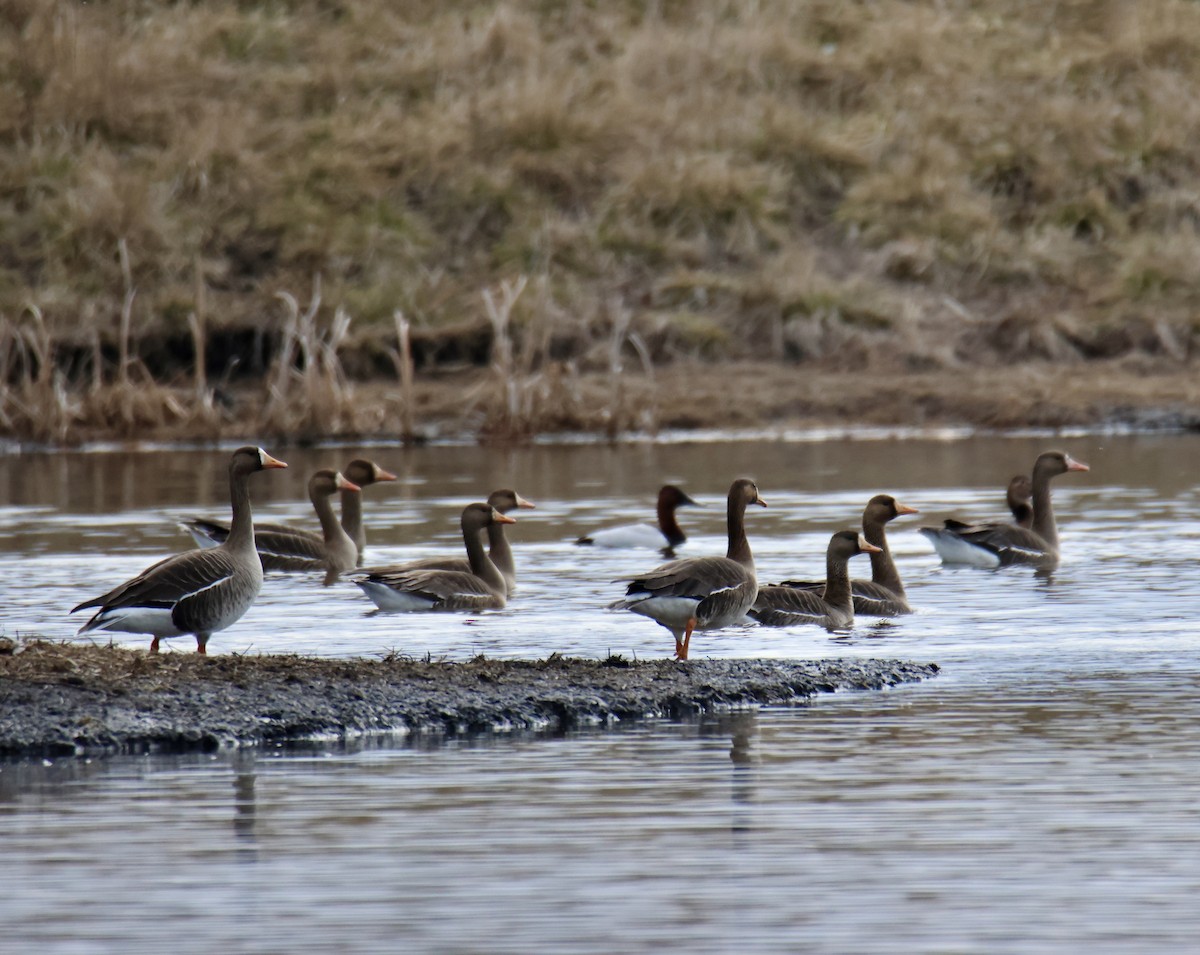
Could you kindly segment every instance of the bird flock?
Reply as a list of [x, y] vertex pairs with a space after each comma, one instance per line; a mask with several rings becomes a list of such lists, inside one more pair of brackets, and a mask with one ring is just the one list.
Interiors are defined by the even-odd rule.
[[[325, 586], [344, 578], [353, 582], [381, 610], [395, 612], [503, 609], [516, 584], [515, 562], [504, 528], [516, 522], [510, 512], [535, 506], [511, 489], [501, 489], [462, 510], [461, 525], [465, 554], [377, 567], [363, 567], [362, 489], [376, 483], [394, 481], [395, 476], [369, 460], [355, 459], [342, 471], [321, 468], [310, 477], [308, 490], [321, 531], [253, 521], [248, 481], [254, 473], [288, 467], [259, 447], [246, 446], [232, 453], [229, 465], [231, 520], [192, 518], [182, 523], [199, 547], [167, 558], [104, 594], [81, 603], [71, 610], [96, 609], [78, 633], [102, 630], [149, 634], [153, 653], [162, 639], [192, 635], [202, 655], [212, 634], [232, 626], [252, 606], [261, 589], [265, 570], [323, 572]], [[895, 616], [912, 612], [887, 541], [885, 525], [899, 516], [919, 513], [885, 493], [870, 498], [862, 514], [862, 529], [837, 531], [828, 542], [824, 581], [789, 580], [760, 586], [746, 530], [747, 510], [768, 505], [751, 479], [734, 480], [727, 496], [727, 548], [724, 556], [675, 557], [673, 549], [687, 542], [675, 509], [699, 504], [675, 485], [664, 485], [657, 499], [657, 524], [602, 529], [576, 539], [576, 545], [598, 547], [656, 547], [670, 560], [626, 580], [625, 594], [608, 606], [654, 619], [674, 635], [676, 659], [687, 660], [693, 632], [719, 629], [751, 619], [765, 626], [819, 625], [833, 631], [851, 627], [856, 615]], [[1029, 476], [1016, 475], [1006, 488], [1012, 522], [971, 523], [947, 518], [940, 527], [920, 528], [944, 562], [986, 567], [1026, 564], [1048, 571], [1059, 563], [1059, 543], [1049, 487], [1054, 476], [1089, 468], [1060, 450], [1040, 453]], [[860, 554], [870, 556], [871, 579], [851, 579], [848, 562]], [[341, 521], [331, 506], [334, 493], [341, 496]]]

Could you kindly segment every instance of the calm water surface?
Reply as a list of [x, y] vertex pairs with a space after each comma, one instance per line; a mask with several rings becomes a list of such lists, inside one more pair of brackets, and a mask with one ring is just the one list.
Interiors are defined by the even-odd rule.
[[[675, 479], [709, 508], [681, 511], [692, 554], [723, 551], [723, 498], [732, 476], [754, 475], [771, 507], [748, 517], [761, 579], [823, 574], [823, 549], [832, 531], [855, 525], [869, 496], [888, 490], [923, 513], [893, 522], [890, 539], [918, 614], [886, 623], [863, 617], [851, 634], [746, 628], [696, 635], [693, 656], [888, 656], [942, 664], [938, 680], [881, 693], [838, 693], [806, 707], [601, 732], [443, 741], [380, 738], [249, 753], [0, 764], [0, 834], [6, 876], [0, 911], [5, 951], [823, 952], [1191, 951], [1200, 932], [1200, 703], [1194, 582], [1200, 551], [1200, 438], [1084, 436], [1076, 437], [662, 443], [627, 447], [538, 447], [509, 453], [460, 447], [309, 450], [269, 448], [293, 467], [253, 479], [257, 515], [310, 523], [303, 487], [308, 472], [365, 453], [402, 478], [366, 491], [372, 563], [458, 550], [457, 512], [495, 487], [512, 486], [539, 505], [512, 528], [521, 587], [505, 612], [477, 615], [379, 615], [350, 583], [325, 589], [306, 577], [271, 576], [251, 613], [211, 642], [212, 651], [440, 657], [665, 656], [671, 636], [644, 618], [602, 610], [621, 590], [611, 579], [655, 565], [654, 553], [584, 550], [570, 544], [579, 532], [648, 516], [658, 484]], [[81, 622], [64, 611], [189, 543], [173, 518], [226, 512], [224, 451], [0, 457], [0, 590], [4, 633], [69, 638]], [[1093, 468], [1055, 480], [1064, 566], [1048, 581], [1023, 570], [944, 569], [914, 527], [949, 516], [1001, 517], [1003, 485], [1044, 449], [1060, 445]]]

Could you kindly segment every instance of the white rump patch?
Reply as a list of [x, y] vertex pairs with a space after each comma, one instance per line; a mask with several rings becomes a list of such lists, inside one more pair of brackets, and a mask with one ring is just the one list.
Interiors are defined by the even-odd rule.
[[79, 633], [100, 630], [147, 634], [159, 637], [172, 637], [185, 635], [172, 621], [172, 613], [171, 609], [130, 607], [104, 611], [91, 622], [80, 629]]
[[692, 597], [677, 597], [651, 596], [628, 604], [628, 609], [634, 612], [648, 617], [669, 628], [682, 630], [686, 627], [687, 621], [695, 616], [700, 599]]
[[434, 601], [422, 596], [394, 589], [384, 584], [368, 580], [356, 580], [355, 582], [379, 609], [387, 611], [428, 611], [434, 607]]
[[959, 564], [991, 569], [1000, 566], [1000, 557], [993, 552], [968, 542], [951, 532], [922, 530], [923, 534], [932, 544], [944, 563]]

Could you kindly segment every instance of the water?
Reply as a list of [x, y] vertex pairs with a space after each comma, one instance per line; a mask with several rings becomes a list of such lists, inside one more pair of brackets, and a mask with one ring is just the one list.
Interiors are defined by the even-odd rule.
[[[1197, 437], [1076, 436], [927, 440], [707, 442], [627, 447], [539, 447], [511, 453], [466, 448], [372, 449], [368, 453], [403, 480], [367, 490], [371, 562], [454, 551], [461, 505], [507, 485], [539, 504], [512, 528], [521, 586], [506, 612], [470, 616], [378, 615], [351, 584], [324, 589], [308, 578], [273, 576], [247, 618], [212, 640], [213, 652], [398, 653], [443, 658], [669, 653], [670, 634], [639, 616], [602, 610], [621, 590], [611, 579], [654, 565], [655, 554], [579, 550], [569, 540], [590, 528], [647, 516], [658, 484], [674, 479], [710, 508], [681, 511], [691, 554], [722, 550], [723, 495], [733, 475], [754, 475], [770, 507], [748, 515], [761, 578], [820, 575], [829, 533], [853, 525], [870, 495], [887, 490], [923, 513], [891, 524], [891, 543], [918, 614], [889, 622], [862, 619], [851, 634], [746, 627], [695, 636], [693, 656], [890, 656], [942, 664], [937, 680], [886, 692], [828, 695], [810, 707], [578, 734], [441, 741], [384, 738], [210, 756], [0, 764], [0, 831], [7, 874], [0, 915], [7, 950], [160, 952], [270, 951], [571, 952], [1112, 952], [1192, 949], [1200, 924], [1194, 901], [1200, 886], [1200, 710], [1193, 575], [1200, 552]], [[223, 453], [151, 451], [143, 455], [33, 455], [0, 460], [3, 631], [69, 638], [79, 622], [63, 612], [186, 543], [172, 516], [223, 513]], [[1006, 480], [1048, 446], [1062, 446], [1093, 468], [1054, 482], [1065, 560], [1049, 581], [1022, 569], [994, 572], [943, 568], [914, 527], [949, 516], [1000, 517]], [[307, 522], [302, 486], [308, 471], [361, 453], [268, 448], [294, 466], [253, 480], [259, 515]]]

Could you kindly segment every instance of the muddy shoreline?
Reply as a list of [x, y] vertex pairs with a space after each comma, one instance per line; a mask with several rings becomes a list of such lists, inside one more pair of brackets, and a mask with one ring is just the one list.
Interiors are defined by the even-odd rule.
[[451, 735], [598, 726], [660, 718], [677, 719], [720, 710], [775, 705], [802, 705], [819, 693], [850, 689], [877, 689], [931, 678], [938, 666], [889, 660], [697, 660], [689, 662], [567, 659], [555, 655], [541, 661], [503, 661], [480, 658], [464, 663], [397, 659], [320, 659], [295, 656], [200, 656], [181, 653], [150, 654], [121, 647], [29, 641], [0, 657], [0, 757], [15, 758], [158, 752], [190, 752], [387, 732]]

